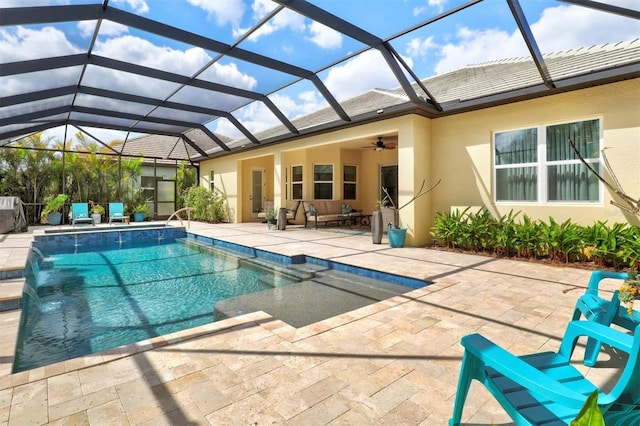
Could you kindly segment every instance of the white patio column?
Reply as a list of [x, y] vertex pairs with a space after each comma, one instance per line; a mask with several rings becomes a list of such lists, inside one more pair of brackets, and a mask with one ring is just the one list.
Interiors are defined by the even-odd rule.
[[283, 162], [282, 154], [281, 150], [276, 150], [273, 154], [274, 160], [273, 175], [274, 207], [277, 212], [280, 207], [286, 207], [285, 193], [285, 172]]

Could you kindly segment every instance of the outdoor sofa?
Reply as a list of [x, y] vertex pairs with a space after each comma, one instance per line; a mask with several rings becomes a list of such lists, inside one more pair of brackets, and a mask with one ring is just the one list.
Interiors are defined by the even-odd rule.
[[316, 200], [314, 201], [303, 201], [302, 204], [304, 209], [305, 227], [307, 227], [309, 222], [313, 223], [317, 229], [319, 223], [323, 223], [328, 224], [334, 222], [339, 225], [341, 225], [346, 221], [361, 216], [361, 213], [353, 210], [348, 204], [341, 200]]

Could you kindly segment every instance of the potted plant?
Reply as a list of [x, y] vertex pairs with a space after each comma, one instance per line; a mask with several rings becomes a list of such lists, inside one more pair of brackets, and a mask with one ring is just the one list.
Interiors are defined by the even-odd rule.
[[145, 201], [135, 206], [133, 210], [134, 222], [140, 222], [144, 221], [145, 217], [150, 214], [150, 210], [148, 205]]
[[58, 225], [61, 223], [62, 215], [61, 211], [68, 197], [66, 194], [59, 194], [54, 197], [52, 196], [45, 198], [45, 206], [42, 211], [41, 216], [41, 223], [48, 223], [51, 225]]
[[90, 201], [90, 208], [94, 224], [100, 224], [101, 222], [101, 216], [105, 213], [105, 209], [101, 204], [95, 203], [92, 201]]
[[273, 225], [275, 225], [277, 222], [275, 211], [275, 210], [270, 208], [265, 210], [265, 218], [267, 222], [268, 226], [268, 229], [271, 229]]
[[417, 199], [428, 193], [441, 183], [441, 178], [436, 183], [427, 189], [424, 189], [425, 181], [423, 180], [421, 187], [417, 194], [406, 203], [400, 207], [396, 207], [386, 189], [387, 188], [382, 188], [386, 196], [385, 198], [389, 200], [393, 214], [392, 218], [393, 222], [389, 221], [387, 229], [388, 239], [389, 244], [391, 248], [403, 247], [405, 242], [407, 228], [399, 227], [399, 211], [412, 203]]

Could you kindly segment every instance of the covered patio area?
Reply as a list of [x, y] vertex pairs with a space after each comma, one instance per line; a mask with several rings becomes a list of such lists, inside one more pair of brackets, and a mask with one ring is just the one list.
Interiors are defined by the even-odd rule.
[[[0, 312], [0, 423], [5, 424], [227, 424], [231, 425], [262, 424], [319, 425], [373, 424], [444, 425], [450, 419], [463, 350], [458, 341], [464, 335], [478, 331], [515, 354], [557, 349], [578, 296], [582, 294], [591, 271], [418, 248], [390, 249], [386, 244], [374, 245], [369, 232], [355, 229], [307, 229], [290, 225], [285, 231], [268, 230], [263, 223], [217, 224], [191, 223], [189, 232], [286, 255], [304, 254], [362, 267], [409, 276], [431, 282], [425, 287], [298, 329], [259, 311], [110, 351], [10, 375], [20, 310]], [[481, 385], [473, 384], [462, 420], [473, 425], [507, 424], [509, 419]], [[23, 267], [32, 237], [43, 229], [33, 226], [27, 234], [10, 234], [0, 237], [0, 270], [4, 273]], [[605, 362], [590, 370], [580, 364], [591, 380], [605, 387], [615, 371], [615, 362]], [[21, 277], [0, 281], [0, 294], [4, 300], [12, 287], [21, 288]]]

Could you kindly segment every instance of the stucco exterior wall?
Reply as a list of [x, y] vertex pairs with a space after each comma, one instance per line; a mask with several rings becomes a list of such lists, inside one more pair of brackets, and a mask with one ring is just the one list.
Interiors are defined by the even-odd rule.
[[239, 189], [242, 182], [241, 175], [238, 174], [238, 159], [227, 158], [225, 162], [220, 159], [200, 162], [200, 179], [199, 184], [210, 190], [210, 177], [212, 170], [214, 174], [214, 187], [223, 194], [226, 199], [231, 222], [238, 222], [238, 215], [242, 207], [241, 200], [239, 197]]
[[[413, 118], [401, 117], [305, 138], [290, 142], [246, 151], [215, 159], [200, 161], [200, 185], [209, 188], [209, 172], [214, 169], [215, 187], [225, 195], [232, 215], [230, 220], [234, 222], [251, 221], [246, 212], [251, 210], [248, 195], [251, 188], [250, 173], [246, 171], [249, 165], [256, 164], [258, 158], [266, 159], [267, 175], [274, 176], [270, 183], [284, 186], [284, 172], [275, 167], [275, 158], [280, 158], [281, 164], [290, 171], [292, 165], [302, 165], [304, 175], [303, 200], [313, 200], [313, 163], [334, 163], [334, 198], [339, 199], [342, 195], [342, 164], [346, 163], [358, 165], [358, 199], [350, 203], [353, 207], [370, 213], [374, 207], [377, 196], [378, 174], [378, 164], [397, 164], [396, 151], [385, 151], [381, 153], [371, 150], [357, 149], [340, 149], [340, 143], [365, 138], [373, 141], [380, 134], [394, 133], [402, 123], [413, 123]], [[276, 207], [284, 205], [286, 198], [286, 192], [283, 188], [279, 193], [281, 198], [275, 200]], [[278, 191], [272, 191], [275, 198]]]
[[[406, 203], [418, 191], [423, 180], [429, 185], [441, 178], [442, 182], [431, 194], [418, 200], [400, 212], [401, 225], [408, 226], [407, 245], [423, 245], [428, 243], [433, 219], [438, 211], [448, 211], [454, 206], [485, 206], [496, 216], [507, 214], [510, 210], [524, 212], [533, 218], [548, 221], [549, 215], [560, 221], [568, 219], [587, 226], [597, 220], [638, 224], [638, 218], [624, 213], [609, 202], [616, 197], [605, 189], [600, 203], [498, 203], [494, 202], [493, 151], [493, 133], [501, 131], [597, 118], [602, 120], [603, 145], [607, 148], [606, 154], [618, 178], [629, 195], [637, 199], [640, 195], [640, 79], [631, 80], [432, 120], [424, 117], [413, 115], [389, 119], [337, 131], [201, 162], [201, 184], [208, 187], [209, 171], [215, 169], [215, 186], [226, 195], [234, 221], [251, 220], [244, 211], [250, 208], [250, 167], [261, 164], [267, 171], [267, 185], [279, 187], [265, 189], [276, 198], [276, 206], [284, 205], [286, 194], [283, 167], [290, 173], [292, 165], [303, 164], [303, 200], [313, 200], [313, 163], [334, 163], [334, 199], [342, 198], [342, 165], [346, 163], [358, 165], [358, 199], [350, 204], [368, 213], [374, 209], [379, 187], [378, 172], [380, 165], [398, 164], [399, 174], [399, 205]], [[379, 152], [347, 145], [354, 140], [374, 139], [380, 134], [398, 134], [398, 149]]]
[[448, 210], [453, 206], [486, 206], [495, 216], [500, 216], [512, 210], [526, 213], [533, 218], [548, 221], [549, 215], [560, 221], [568, 219], [575, 223], [590, 225], [596, 220], [638, 223], [638, 218], [626, 215], [618, 208], [609, 204], [614, 195], [606, 189], [601, 203], [495, 203], [493, 189], [494, 182], [492, 137], [494, 132], [520, 128], [596, 118], [602, 118], [603, 134], [603, 145], [607, 148], [606, 154], [615, 173], [629, 195], [636, 198], [640, 197], [640, 79], [626, 81], [492, 108], [433, 120], [432, 133], [432, 157], [433, 177], [443, 177], [443, 182], [433, 199], [433, 212]]

